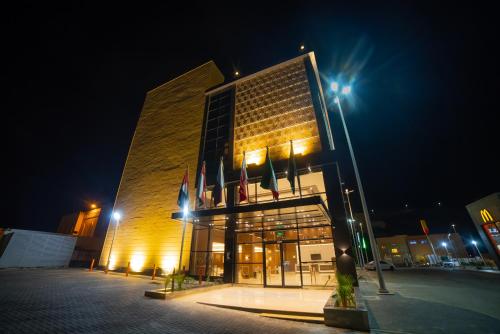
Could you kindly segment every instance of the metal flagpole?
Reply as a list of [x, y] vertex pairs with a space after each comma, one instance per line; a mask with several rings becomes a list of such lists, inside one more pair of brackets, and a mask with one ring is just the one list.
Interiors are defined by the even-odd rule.
[[189, 165], [187, 165], [187, 201], [185, 201], [188, 203], [183, 205], [187, 205], [187, 208], [183, 208], [183, 226], [181, 242], [181, 246], [179, 259], [178, 274], [179, 274], [182, 269], [182, 265], [183, 249], [184, 243], [185, 233], [187, 222], [187, 217], [189, 210]]
[[245, 162], [246, 175], [247, 179], [246, 177], [246, 183], [247, 197], [247, 201], [249, 205], [250, 203], [250, 198], [249, 189], [248, 174], [248, 170], [246, 168], [246, 153], [245, 150], [243, 154], [244, 156], [243, 158]]
[[[299, 198], [302, 198], [302, 191], [301, 186], [300, 175], [299, 171], [296, 166], [296, 164], [295, 157], [293, 157], [295, 164], [295, 170], [297, 178], [299, 191]], [[293, 147], [293, 142], [291, 139], [291, 144]]]

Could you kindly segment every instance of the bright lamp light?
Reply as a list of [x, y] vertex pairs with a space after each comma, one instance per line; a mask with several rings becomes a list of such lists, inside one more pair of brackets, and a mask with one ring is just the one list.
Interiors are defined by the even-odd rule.
[[351, 86], [346, 86], [342, 88], [342, 94], [347, 95], [351, 93]]
[[189, 210], [188, 211], [188, 206], [186, 205], [184, 205], [183, 209], [183, 213], [184, 217], [187, 217]]
[[118, 212], [114, 212], [113, 214], [113, 218], [118, 221], [121, 219], [121, 214]]
[[335, 92], [337, 92], [339, 88], [339, 86], [338, 82], [335, 82], [335, 81], [331, 83], [331, 89]]
[[442, 246], [445, 247], [447, 246], [447, 243], [446, 242], [442, 242]]
[[476, 245], [477, 243], [474, 239], [472, 242], [473, 245]]

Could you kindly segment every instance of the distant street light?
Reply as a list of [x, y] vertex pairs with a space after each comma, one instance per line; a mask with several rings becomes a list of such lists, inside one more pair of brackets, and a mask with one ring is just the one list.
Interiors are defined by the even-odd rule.
[[119, 224], [121, 218], [121, 214], [118, 212], [114, 212], [112, 216], [115, 221], [116, 221], [112, 241], [111, 243], [109, 252], [107, 262], [105, 273], [108, 273], [109, 269], [110, 262], [112, 251], [112, 249], [116, 234]]
[[441, 245], [445, 248], [447, 257], [450, 257], [447, 246], [447, 243], [446, 242], [442, 242]]
[[[338, 108], [341, 118], [342, 124], [344, 129], [349, 150], [356, 178], [359, 193], [365, 218], [371, 247], [376, 269], [379, 282], [379, 293], [384, 294], [389, 293], [385, 285], [385, 283], [380, 265], [380, 257], [378, 252], [377, 245], [374, 235], [370, 217], [367, 206], [364, 193], [355, 157], [343, 113], [338, 93], [340, 86], [338, 82], [331, 82], [331, 88], [335, 94], [334, 101]], [[341, 89], [342, 95], [350, 94], [352, 90], [350, 86], [346, 86]]]
[[477, 242], [474, 240], [472, 240], [472, 243], [475, 247], [482, 260], [483, 263], [486, 267], [486, 261], [485, 263], [484, 259], [477, 246]]
[[457, 233], [457, 232], [455, 228], [455, 224], [451, 224], [451, 226], [454, 231], [454, 233], [458, 234]]
[[354, 192], [354, 190], [350, 190], [346, 188], [345, 191], [348, 203], [350, 215], [351, 219], [348, 219], [351, 231], [357, 258], [358, 259], [358, 263], [363, 269], [364, 265], [364, 261], [363, 256], [360, 245], [356, 237], [357, 232], [355, 228], [355, 221], [353, 216], [351, 204], [349, 194]]
[[[456, 252], [456, 250], [452, 240], [451, 239], [451, 233], [448, 233], [448, 237], [447, 235], [450, 244], [453, 250], [453, 251], [452, 253], [451, 252], [452, 258], [454, 254], [453, 253], [457, 253]], [[454, 255], [457, 257], [458, 257], [457, 254]]]

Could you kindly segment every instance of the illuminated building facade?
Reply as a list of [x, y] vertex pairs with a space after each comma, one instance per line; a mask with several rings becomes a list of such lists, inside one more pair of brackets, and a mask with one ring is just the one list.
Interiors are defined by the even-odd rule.
[[483, 244], [488, 252], [489, 257], [494, 261], [498, 268], [500, 268], [500, 193], [497, 192], [483, 198], [467, 205], [466, 208], [481, 238]]
[[[347, 225], [338, 167], [336, 163], [332, 133], [314, 53], [311, 52], [223, 85], [221, 74], [212, 62], [190, 72], [149, 93], [133, 140], [116, 200], [115, 209], [123, 213], [111, 257], [112, 267], [122, 267], [140, 255], [140, 263], [135, 270], [150, 268], [155, 264], [167, 270], [176, 267], [179, 254], [183, 216], [176, 204], [177, 194], [186, 163], [190, 166], [190, 187], [191, 203], [183, 257], [183, 267], [193, 275], [222, 277], [225, 282], [278, 287], [292, 287], [333, 285], [336, 270], [356, 276]], [[271, 192], [260, 187], [267, 146], [278, 182], [279, 200], [274, 201]], [[195, 186], [203, 162], [206, 162], [207, 204], [201, 207], [194, 205]], [[225, 189], [223, 202], [216, 207], [211, 200], [220, 159], [224, 162]], [[240, 203], [238, 193], [241, 165], [244, 153], [248, 167], [248, 199]], [[298, 175], [294, 194], [286, 177], [291, 141], [294, 149]], [[106, 263], [114, 226], [111, 222], [100, 263]], [[165, 98], [177, 94], [189, 94], [186, 98]], [[187, 103], [192, 107], [188, 110], [182, 105]]]

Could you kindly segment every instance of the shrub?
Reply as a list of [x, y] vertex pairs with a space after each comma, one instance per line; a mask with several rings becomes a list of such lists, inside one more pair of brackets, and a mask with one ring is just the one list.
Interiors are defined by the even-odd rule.
[[186, 274], [178, 274], [175, 276], [175, 280], [177, 281], [178, 290], [182, 290], [182, 287], [186, 276], [184, 275]]
[[336, 276], [337, 280], [337, 297], [336, 303], [340, 302], [343, 307], [355, 307], [354, 289], [353, 284], [353, 278], [349, 275], [345, 275], [339, 273], [338, 272]]

